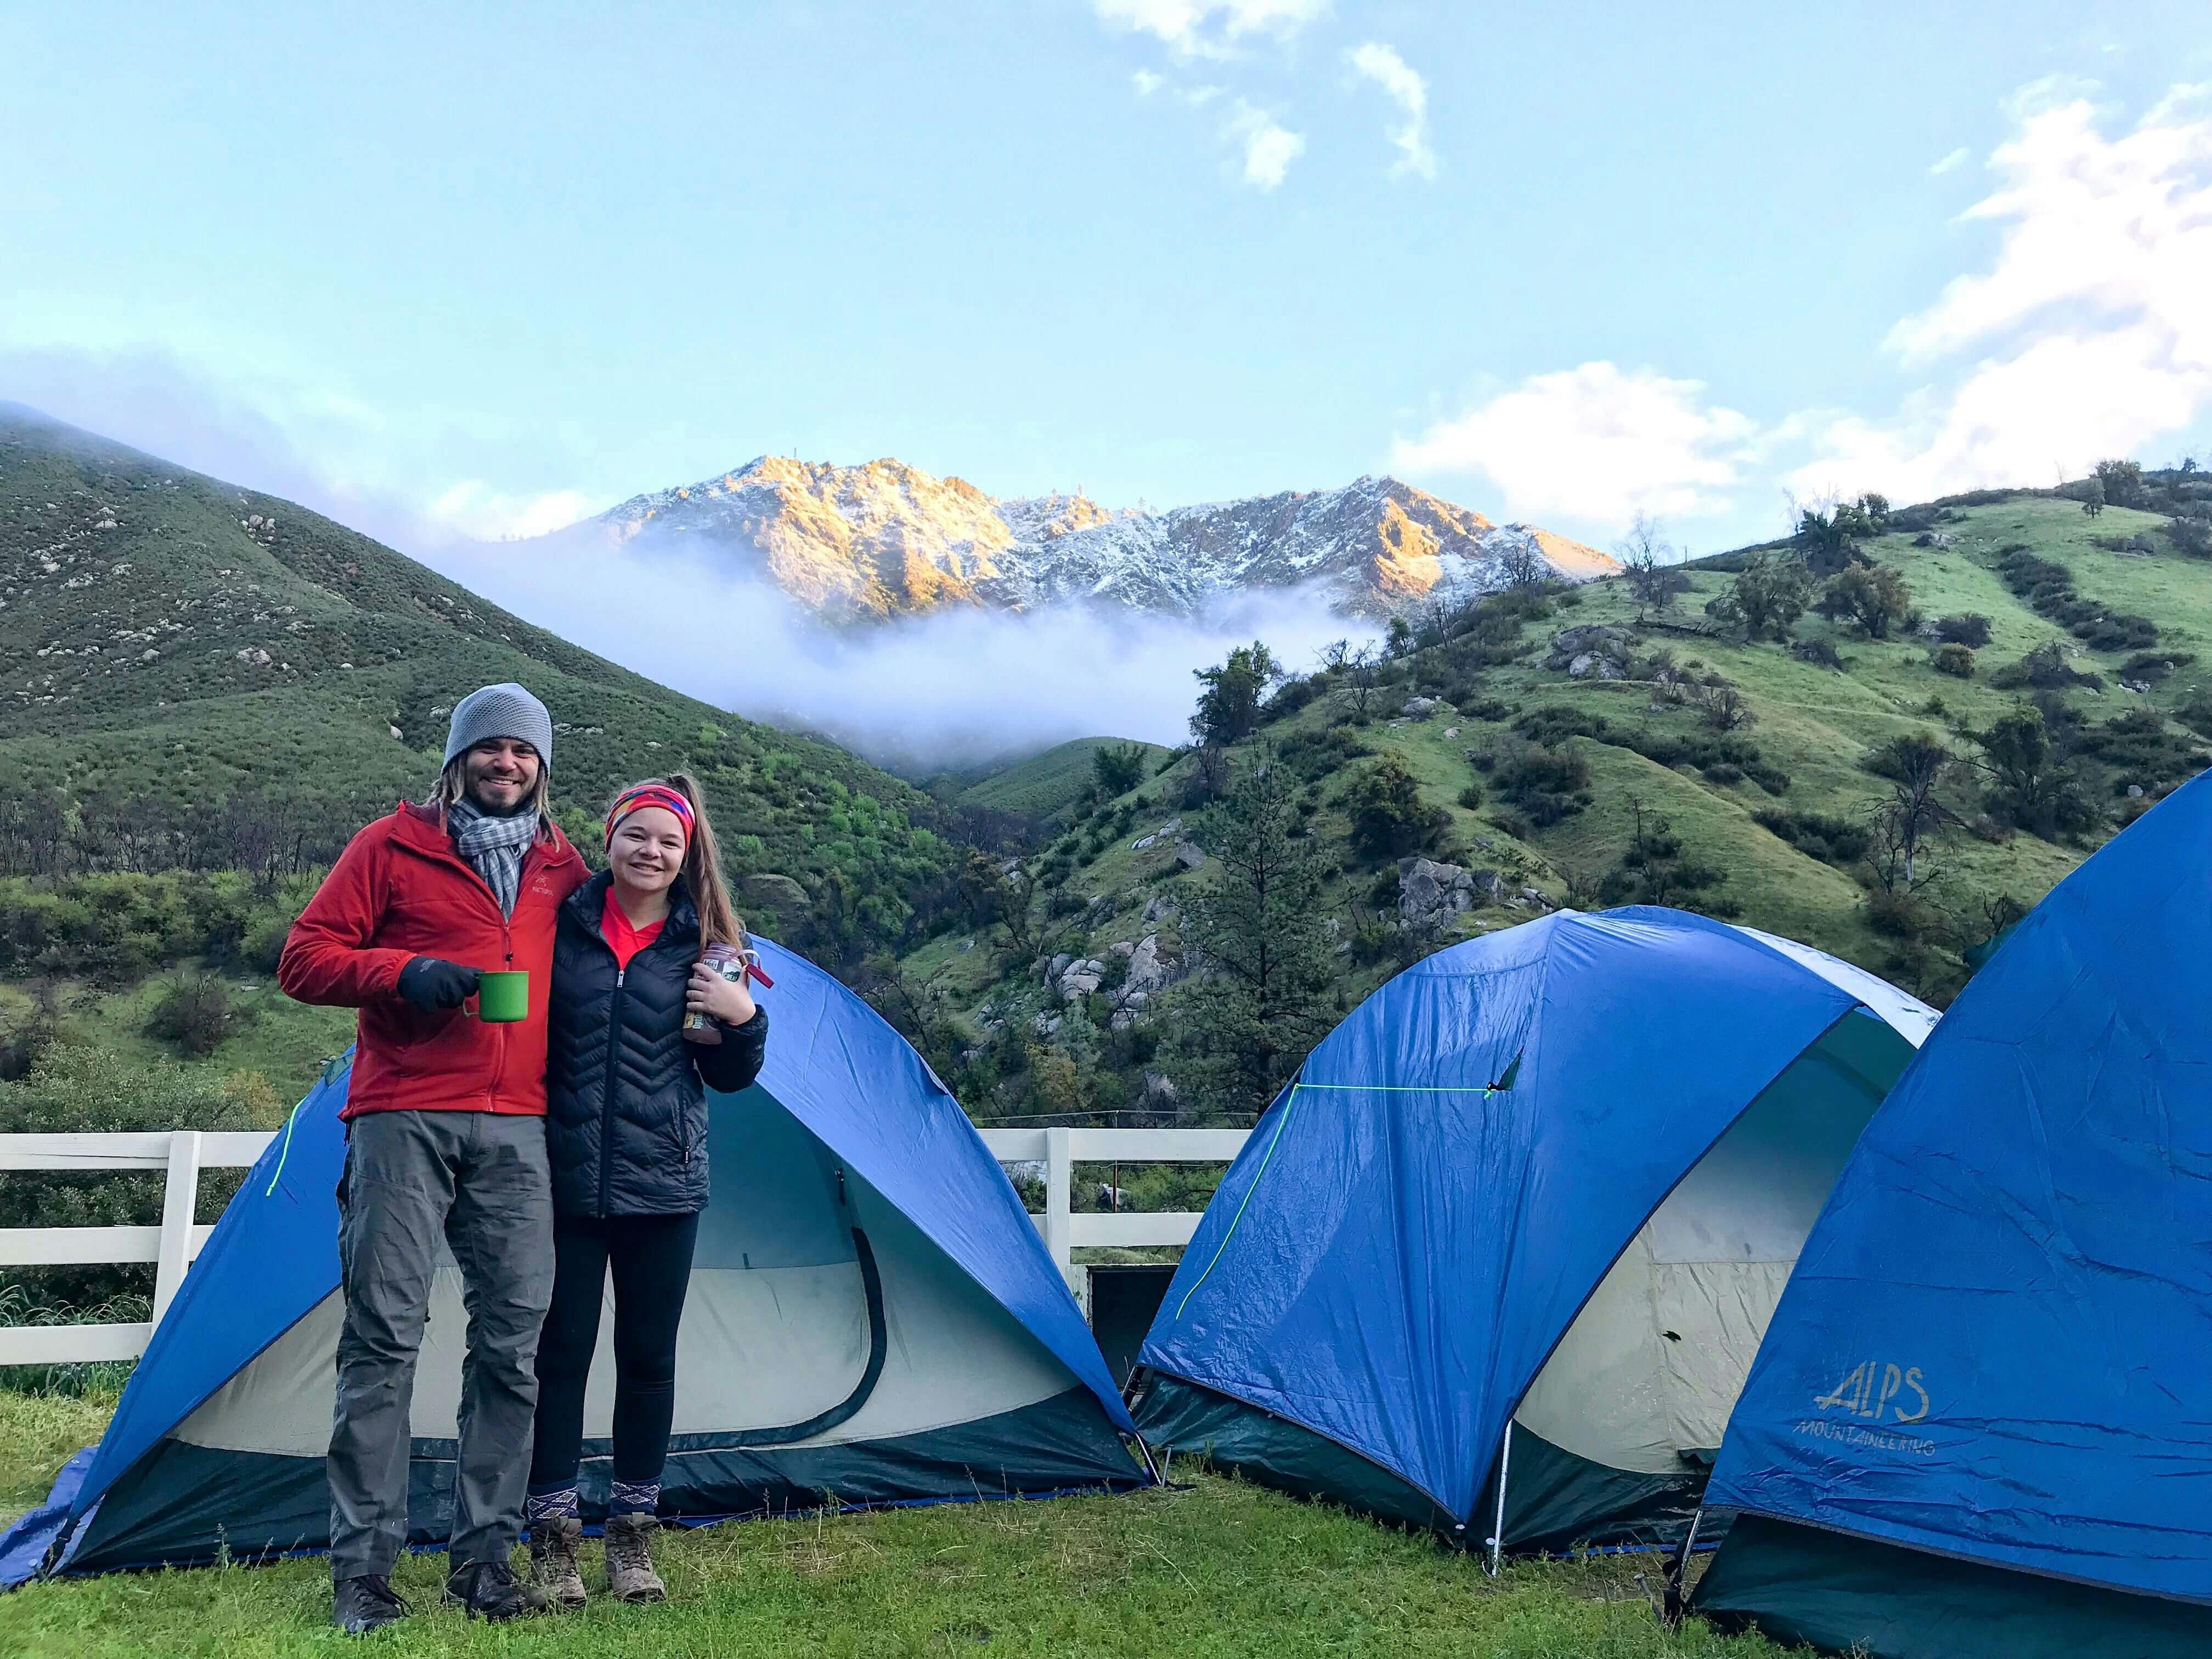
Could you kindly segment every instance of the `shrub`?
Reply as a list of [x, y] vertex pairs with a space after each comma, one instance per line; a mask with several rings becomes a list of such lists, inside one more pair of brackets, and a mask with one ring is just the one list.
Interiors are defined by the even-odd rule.
[[1790, 647], [1792, 656], [1807, 662], [1841, 672], [1846, 666], [1845, 661], [1839, 654], [1832, 642], [1825, 640], [1800, 640], [1793, 642]]
[[1852, 563], [1840, 571], [1826, 583], [1815, 609], [1828, 619], [1851, 626], [1869, 639], [1887, 639], [1893, 629], [1910, 626], [1914, 615], [1910, 588], [1901, 573], [1888, 566]]
[[1851, 866], [1865, 855], [1870, 840], [1865, 826], [1845, 818], [1815, 813], [1793, 813], [1783, 809], [1765, 809], [1753, 815], [1755, 822], [1808, 855], [1840, 868]]
[[1358, 779], [1347, 793], [1346, 804], [1352, 817], [1352, 838], [1356, 846], [1372, 857], [1398, 857], [1431, 847], [1450, 821], [1443, 809], [1429, 807], [1420, 796], [1418, 781], [1398, 756], [1389, 753]]
[[2069, 664], [2063, 647], [2055, 640], [2032, 649], [2015, 663], [2001, 669], [1990, 678], [1992, 684], [2008, 689], [2061, 690], [2077, 685], [2101, 689], [2105, 681], [2096, 674], [2075, 671]]
[[1988, 617], [1976, 612], [1947, 616], [1937, 620], [1933, 625], [1938, 643], [1954, 643], [1976, 648], [1986, 646], [1991, 638], [1991, 623]]
[[1766, 638], [1786, 639], [1792, 626], [1805, 611], [1810, 594], [1810, 579], [1802, 561], [1790, 556], [1761, 554], [1749, 557], [1728, 593], [1707, 604], [1705, 613], [1724, 623], [1741, 627], [1749, 641]]
[[214, 974], [203, 972], [176, 976], [153, 1007], [146, 1029], [149, 1035], [171, 1043], [191, 1057], [204, 1058], [213, 1054], [228, 1036], [252, 1019], [256, 1011], [252, 1004], [234, 1003], [224, 981]]
[[1469, 811], [1479, 810], [1483, 805], [1486, 798], [1484, 790], [1480, 782], [1471, 781], [1462, 788], [1456, 798], [1458, 805]]
[[1135, 787], [1143, 779], [1146, 753], [1142, 744], [1133, 743], [1126, 744], [1105, 744], [1092, 753], [1094, 779], [1103, 795], [1119, 796]]
[[1936, 672], [1964, 679], [1972, 678], [1975, 669], [1975, 653], [1971, 647], [1962, 643], [1951, 642], [1941, 645], [1933, 654], [1932, 662]]
[[1541, 744], [1521, 744], [1499, 756], [1492, 775], [1499, 795], [1540, 828], [1556, 823], [1583, 810], [1594, 798], [1589, 790], [1587, 759], [1572, 748], [1553, 748]]
[[2131, 656], [2123, 665], [2120, 671], [2121, 677], [2144, 682], [2154, 682], [2165, 679], [2177, 668], [2187, 665], [2195, 661], [2194, 654], [2187, 652], [2145, 652]]

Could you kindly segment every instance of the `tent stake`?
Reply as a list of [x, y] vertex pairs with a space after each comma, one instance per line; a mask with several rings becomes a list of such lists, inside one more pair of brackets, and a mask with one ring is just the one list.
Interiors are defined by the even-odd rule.
[[1500, 1570], [1507, 1475], [1510, 1468], [1510, 1455], [1512, 1424], [1510, 1419], [1501, 1442], [1498, 1483], [1492, 1535], [1488, 1541], [1490, 1546], [1489, 1577], [1497, 1577]]

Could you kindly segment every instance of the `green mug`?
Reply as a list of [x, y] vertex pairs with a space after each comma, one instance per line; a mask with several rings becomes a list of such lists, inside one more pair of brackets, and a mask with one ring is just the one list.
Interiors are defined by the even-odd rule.
[[529, 974], [525, 970], [479, 972], [476, 1017], [487, 1023], [519, 1023], [529, 1018]]

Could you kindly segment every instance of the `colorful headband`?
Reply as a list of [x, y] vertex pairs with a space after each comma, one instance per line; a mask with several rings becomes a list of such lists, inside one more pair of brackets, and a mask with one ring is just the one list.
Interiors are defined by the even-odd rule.
[[605, 841], [610, 843], [621, 821], [641, 809], [656, 807], [672, 812], [681, 823], [687, 846], [695, 831], [695, 816], [692, 804], [678, 791], [665, 784], [649, 783], [636, 786], [620, 793], [608, 810], [604, 829]]

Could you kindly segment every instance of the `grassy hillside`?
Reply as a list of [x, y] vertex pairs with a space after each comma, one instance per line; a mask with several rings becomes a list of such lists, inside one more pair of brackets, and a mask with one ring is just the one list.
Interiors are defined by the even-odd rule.
[[[1125, 746], [1124, 740], [1109, 737], [1091, 737], [1068, 741], [1020, 762], [953, 780], [960, 785], [954, 797], [960, 805], [1037, 820], [1056, 820], [1063, 817], [1095, 781], [1094, 755], [1103, 748]], [[1145, 757], [1145, 770], [1149, 774], [1170, 751], [1158, 744], [1138, 744]]]
[[835, 958], [901, 939], [956, 860], [946, 812], [918, 791], [831, 745], [761, 726], [673, 692], [521, 621], [389, 549], [295, 505], [192, 473], [12, 406], [0, 406], [0, 780], [19, 790], [51, 788], [65, 814], [94, 803], [154, 801], [185, 814], [208, 814], [243, 786], [325, 801], [327, 812], [348, 822], [426, 790], [438, 769], [449, 707], [478, 684], [519, 679], [545, 700], [556, 723], [554, 784], [568, 822], [587, 825], [612, 787], [631, 778], [684, 765], [705, 778], [735, 875], [789, 878], [751, 885], [748, 901], [767, 927], [805, 940]]
[[[1640, 817], [1646, 850], [1661, 843], [1655, 818], [1679, 845], [1669, 865], [1707, 872], [1669, 900], [1820, 945], [1942, 1004], [1966, 979], [1965, 954], [2151, 801], [2212, 759], [2198, 734], [2212, 725], [2212, 567], [2181, 552], [2160, 515], [2112, 507], [2092, 518], [2070, 499], [2026, 492], [1910, 510], [1858, 546], [1859, 557], [1904, 578], [1923, 620], [1980, 616], [1989, 632], [1969, 665], [1914, 626], [1881, 640], [1808, 611], [1784, 641], [1752, 640], [1705, 611], [1737, 581], [1741, 556], [1686, 572], [1686, 590], [1663, 612], [1638, 600], [1626, 580], [1491, 602], [1473, 616], [1417, 619], [1414, 648], [1376, 668], [1364, 693], [1346, 670], [1278, 689], [1255, 734], [1228, 749], [1231, 767], [1250, 766], [1264, 747], [1300, 780], [1302, 810], [1322, 850], [1340, 956], [1336, 1002], [1344, 1008], [1425, 951], [1569, 903], [1589, 909], [1646, 896], [1633, 864]], [[923, 947], [906, 964], [918, 1006], [935, 1016], [938, 1055], [973, 1110], [1014, 1117], [1167, 1103], [1148, 1073], [1173, 1073], [1174, 993], [1134, 1009], [1122, 1000], [1123, 952], [1152, 935], [1173, 956], [1180, 895], [1219, 866], [1190, 867], [1181, 843], [1209, 837], [1202, 756], [1192, 752], [1126, 795], [1084, 811], [1028, 869], [1037, 884], [1018, 949], [997, 928]], [[1401, 763], [1437, 826], [1407, 851], [1499, 875], [1498, 897], [1427, 932], [1401, 927], [1397, 857], [1354, 845], [1353, 820], [1369, 780], [1388, 759]], [[1945, 820], [1918, 854], [1911, 891], [1885, 892], [1859, 844], [1891, 783], [1869, 768], [1875, 750], [1911, 733], [1941, 741], [1957, 759], [1937, 792]], [[1976, 735], [2038, 702], [2057, 766], [2075, 774], [2087, 816], [2036, 834], [2013, 823]], [[1104, 963], [1100, 988], [1070, 1000], [1048, 982], [1036, 959], [1062, 955]], [[2044, 687], [2016, 683], [2020, 661], [2037, 651], [2074, 684]], [[1734, 731], [1707, 714], [1718, 678], [1747, 712]], [[1085, 1086], [1054, 1083], [1054, 1048], [1066, 1048]], [[1614, 642], [1590, 653], [1591, 635], [1559, 636], [1591, 627], [1615, 629]], [[1549, 767], [1571, 774], [1563, 793], [1535, 787]], [[1438, 700], [1433, 709], [1401, 713], [1416, 696]]]

